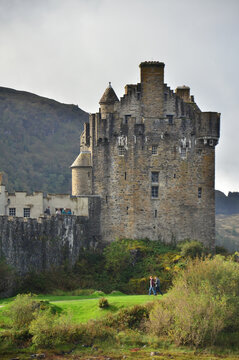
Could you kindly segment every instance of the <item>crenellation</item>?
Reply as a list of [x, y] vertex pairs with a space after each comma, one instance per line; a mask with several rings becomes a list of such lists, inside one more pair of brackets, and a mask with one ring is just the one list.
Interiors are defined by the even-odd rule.
[[[102, 238], [107, 241], [111, 241], [118, 237], [161, 239], [167, 242], [173, 241], [180, 241], [186, 238], [196, 238], [209, 246], [213, 246], [215, 237], [214, 200], [214, 173], [215, 153], [214, 148], [219, 138], [220, 113], [201, 112], [190, 93], [190, 88], [185, 86], [177, 88], [175, 92], [164, 83], [164, 64], [159, 62], [144, 62], [140, 65], [141, 75], [141, 83], [136, 85], [126, 85], [124, 94], [119, 101], [112, 89], [107, 88], [100, 102], [101, 108], [100, 112], [105, 114], [103, 118], [99, 114], [91, 115], [90, 120], [90, 132], [91, 144], [90, 150], [92, 155], [92, 184], [93, 194], [100, 195], [102, 200], [100, 214], [101, 230]], [[107, 110], [102, 102], [109, 91], [115, 100]]]

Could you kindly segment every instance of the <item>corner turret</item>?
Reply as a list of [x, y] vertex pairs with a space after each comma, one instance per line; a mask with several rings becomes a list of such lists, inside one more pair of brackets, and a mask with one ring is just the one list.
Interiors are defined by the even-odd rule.
[[100, 105], [101, 117], [102, 118], [104, 119], [108, 113], [112, 113], [114, 110], [114, 106], [115, 102], [118, 102], [119, 100], [112, 87], [110, 82], [109, 81], [109, 85], [106, 89], [104, 93], [99, 102]]
[[91, 152], [89, 151], [82, 151], [75, 160], [71, 166], [72, 172], [72, 195], [74, 196], [87, 195], [91, 195], [92, 193], [92, 173], [91, 156]]

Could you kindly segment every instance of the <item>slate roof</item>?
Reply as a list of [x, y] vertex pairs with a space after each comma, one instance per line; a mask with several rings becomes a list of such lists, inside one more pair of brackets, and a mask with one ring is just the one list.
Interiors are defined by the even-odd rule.
[[109, 83], [109, 85], [106, 89], [104, 93], [99, 102], [100, 106], [102, 104], [113, 104], [117, 101], [119, 101], [119, 100], [113, 89], [111, 85], [111, 83]]

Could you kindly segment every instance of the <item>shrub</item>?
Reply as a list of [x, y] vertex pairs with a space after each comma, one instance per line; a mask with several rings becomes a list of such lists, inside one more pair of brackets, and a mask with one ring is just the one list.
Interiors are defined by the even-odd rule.
[[114, 290], [109, 294], [116, 296], [124, 296], [125, 294], [120, 291]]
[[36, 296], [31, 294], [19, 294], [13, 302], [9, 305], [8, 309], [4, 311], [8, 316], [10, 319], [12, 323], [12, 327], [16, 329], [27, 329], [29, 326], [31, 322], [35, 317], [36, 316], [36, 312], [40, 307], [40, 302], [36, 300]]
[[103, 324], [101, 321], [91, 321], [86, 324], [82, 324], [80, 327], [81, 333], [80, 341], [84, 343], [85, 344], [91, 345], [96, 343], [100, 343], [100, 344], [104, 341], [114, 341], [115, 339], [116, 334], [116, 330], [107, 325]]
[[102, 319], [103, 324], [107, 325], [108, 326], [123, 330], [128, 329], [137, 329], [143, 325], [145, 321], [145, 320], [149, 318], [149, 312], [152, 306], [151, 303], [149, 303], [145, 305], [136, 305], [132, 307], [124, 309], [121, 309], [118, 313], [114, 315], [110, 315], [103, 320]]
[[93, 292], [92, 295], [97, 296], [101, 296], [102, 297], [106, 294], [102, 291], [97, 290]]
[[228, 251], [225, 247], [221, 246], [216, 246], [215, 249], [215, 253], [218, 254], [224, 255], [228, 255]]
[[196, 346], [196, 347], [215, 343], [219, 335], [224, 331], [239, 331], [238, 313], [239, 309], [239, 265], [230, 260], [226, 261], [219, 255], [212, 259], [208, 258], [204, 261], [197, 259], [189, 263], [187, 269], [180, 274], [174, 282], [174, 286], [167, 296], [156, 303], [150, 314], [150, 331], [157, 335], [167, 335], [178, 344], [188, 344]]
[[9, 318], [11, 323], [14, 330], [28, 330], [31, 322], [37, 317], [39, 312], [49, 310], [49, 312], [53, 314], [59, 313], [63, 310], [55, 305], [51, 304], [47, 301], [41, 301], [37, 300], [36, 295], [30, 294], [18, 294], [16, 298], [8, 307], [4, 312]]
[[64, 344], [70, 341], [73, 333], [72, 328], [75, 326], [72, 326], [70, 317], [66, 316], [67, 315], [58, 316], [58, 314], [53, 314], [49, 308], [47, 311], [40, 311], [38, 315], [30, 324], [29, 331], [32, 336], [32, 343], [37, 346], [41, 346], [46, 348], [50, 348], [55, 345]]
[[99, 307], [104, 309], [109, 307], [109, 304], [107, 299], [103, 297], [99, 299]]
[[71, 318], [66, 315], [57, 316], [48, 311], [46, 312], [40, 312], [37, 318], [33, 320], [30, 326], [30, 333], [32, 336], [32, 342], [36, 347], [51, 348], [60, 345], [77, 343], [91, 346], [96, 343], [101, 343], [104, 341], [110, 341], [115, 339], [116, 331], [98, 321], [91, 321], [86, 324], [72, 324]]
[[190, 257], [192, 258], [201, 257], [205, 251], [203, 244], [198, 241], [194, 240], [192, 241], [187, 241], [181, 244], [181, 255], [185, 257]]
[[148, 289], [149, 278], [143, 277], [145, 278], [135, 279], [133, 278], [129, 280], [128, 287], [128, 293], [135, 294], [140, 294], [145, 293]]
[[18, 348], [23, 346], [31, 340], [31, 336], [29, 333], [28, 329], [21, 330], [11, 329], [12, 330], [7, 330], [3, 332], [1, 332], [0, 337], [0, 343], [7, 345], [13, 345], [18, 347]]

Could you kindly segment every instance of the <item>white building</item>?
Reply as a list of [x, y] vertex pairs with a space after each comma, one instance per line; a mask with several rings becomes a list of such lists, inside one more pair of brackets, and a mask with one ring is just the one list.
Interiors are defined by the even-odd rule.
[[20, 217], [36, 218], [44, 216], [44, 212], [48, 207], [51, 215], [56, 214], [56, 210], [58, 209], [70, 211], [72, 215], [83, 216], [89, 217], [88, 196], [72, 196], [68, 194], [48, 194], [44, 196], [43, 192], [33, 192], [32, 194], [22, 191], [17, 191], [13, 193], [8, 193], [5, 187], [2, 183], [2, 174], [0, 174], [0, 215], [4, 215]]

